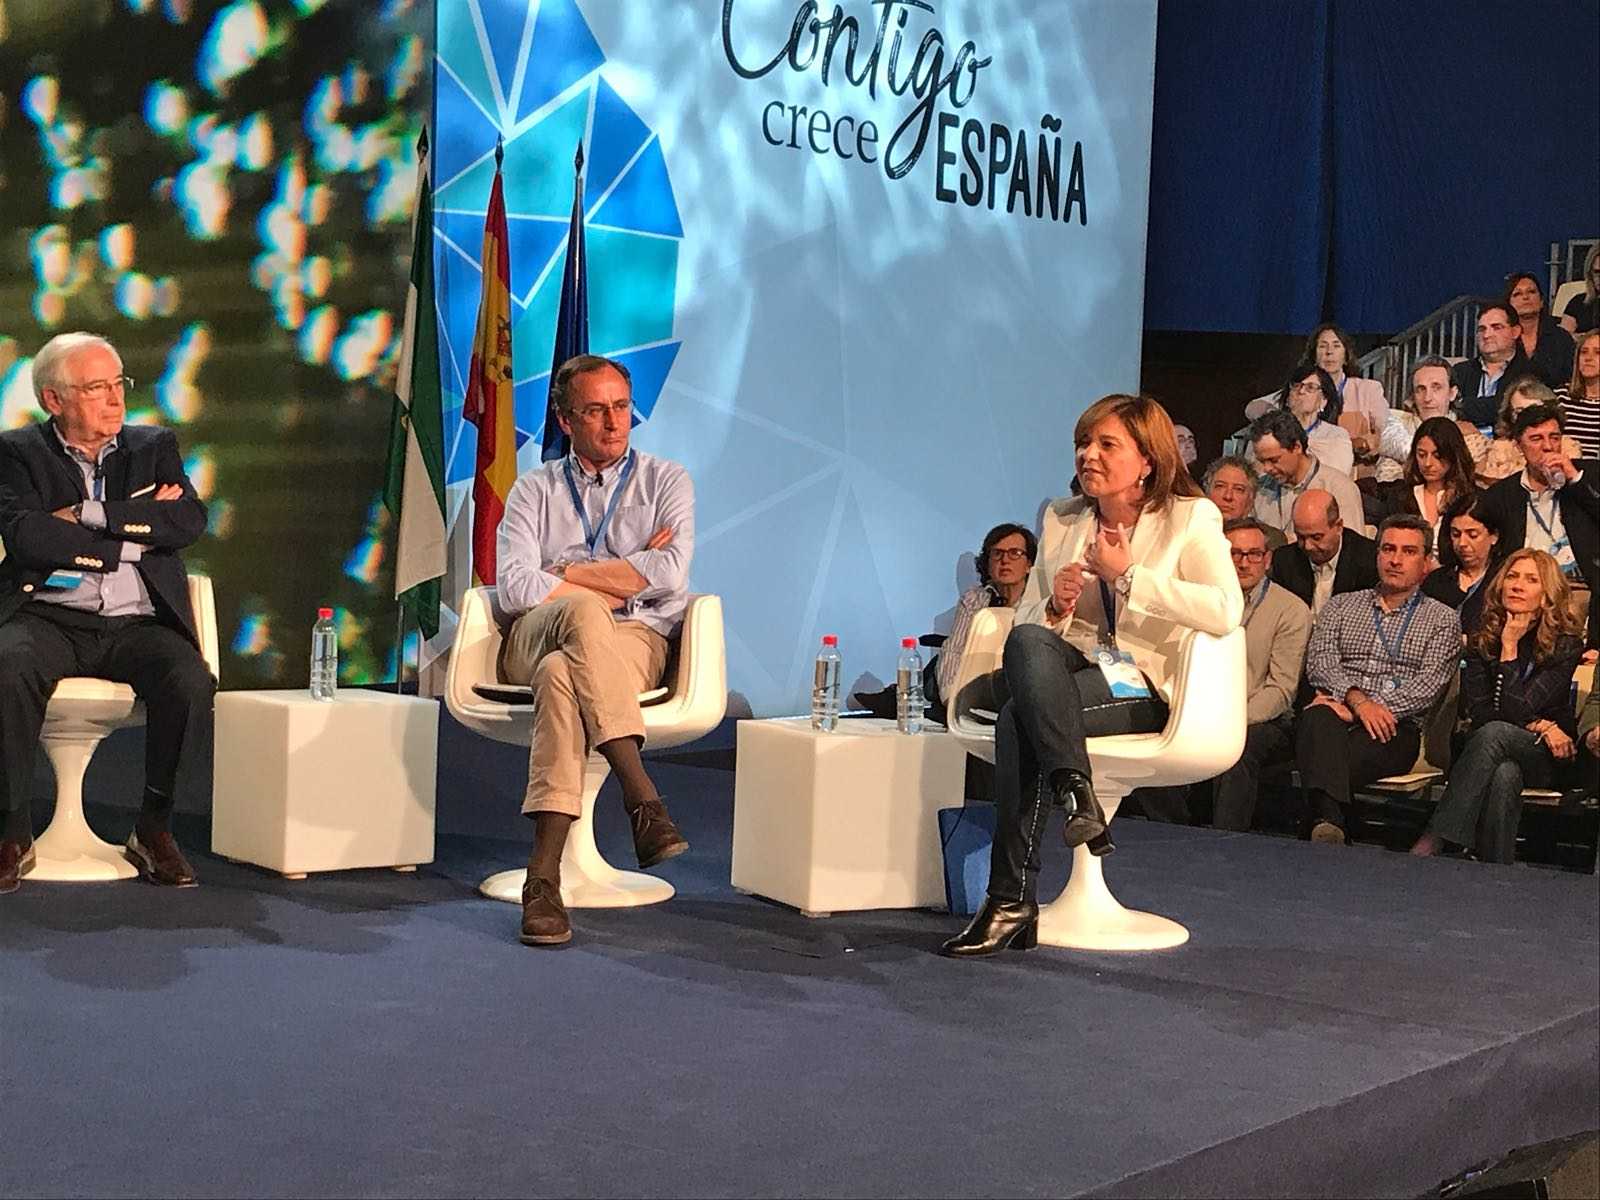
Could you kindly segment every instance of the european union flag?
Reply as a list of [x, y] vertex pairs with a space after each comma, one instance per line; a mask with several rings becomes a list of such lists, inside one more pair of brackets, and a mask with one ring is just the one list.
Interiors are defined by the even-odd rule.
[[587, 287], [587, 264], [584, 235], [583, 194], [583, 148], [580, 141], [575, 157], [574, 201], [571, 216], [551, 371], [551, 391], [548, 395], [541, 449], [541, 461], [564, 457], [568, 449], [568, 441], [557, 420], [553, 394], [556, 372], [566, 360], [589, 351]]

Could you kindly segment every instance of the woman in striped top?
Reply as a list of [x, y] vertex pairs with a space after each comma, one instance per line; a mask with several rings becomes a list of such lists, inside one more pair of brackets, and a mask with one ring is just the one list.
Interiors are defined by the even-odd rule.
[[1592, 330], [1577, 339], [1571, 381], [1555, 393], [1564, 411], [1566, 432], [1576, 440], [1584, 458], [1600, 458], [1600, 330]]

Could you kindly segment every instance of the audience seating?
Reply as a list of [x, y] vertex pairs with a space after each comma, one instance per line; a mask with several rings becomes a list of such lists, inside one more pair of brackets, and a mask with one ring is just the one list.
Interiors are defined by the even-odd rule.
[[[89, 763], [100, 742], [116, 729], [141, 726], [145, 719], [145, 708], [128, 685], [91, 677], [67, 677], [58, 683], [47, 705], [41, 741], [56, 777], [56, 808], [48, 828], [35, 840], [36, 863], [28, 879], [55, 882], [93, 882], [136, 878], [137, 870], [126, 859], [123, 848], [103, 841], [88, 827], [83, 808], [83, 779]], [[202, 654], [214, 678], [219, 674], [219, 650], [212, 582], [207, 576], [188, 575], [190, 600]]]
[[[692, 596], [667, 672], [668, 685], [640, 695], [647, 749], [668, 748], [690, 742], [711, 731], [724, 717], [727, 697], [722, 604], [718, 595]], [[529, 747], [534, 707], [491, 702], [473, 691], [476, 684], [497, 684], [503, 615], [497, 611], [493, 588], [475, 588], [465, 592], [447, 674], [445, 704], [457, 721], [492, 740]], [[593, 807], [610, 769], [602, 756], [592, 751], [585, 767], [582, 812], [569, 834], [561, 865], [563, 902], [570, 908], [635, 906], [665, 901], [675, 893], [671, 884], [652, 875], [613, 868], [601, 855], [594, 840]], [[480, 892], [491, 898], [519, 904], [527, 870], [520, 868], [496, 873], [480, 883]]]
[[[1096, 792], [1109, 820], [1134, 788], [1184, 785], [1214, 776], [1237, 761], [1245, 739], [1246, 664], [1243, 630], [1237, 628], [1221, 639], [1194, 631], [1183, 631], [1173, 651], [1178, 659], [1169, 724], [1159, 733], [1092, 738], [1087, 741]], [[1184, 943], [1189, 931], [1169, 918], [1123, 908], [1106, 887], [1101, 860], [1080, 846], [1074, 850], [1071, 877], [1059, 898], [1041, 908], [1038, 933], [1041, 944], [1085, 949], [1123, 951], [1161, 949]], [[949, 729], [970, 753], [994, 762], [994, 699], [988, 678], [1000, 668], [1001, 654], [1014, 617], [1014, 610], [990, 607], [974, 616], [949, 705]]]

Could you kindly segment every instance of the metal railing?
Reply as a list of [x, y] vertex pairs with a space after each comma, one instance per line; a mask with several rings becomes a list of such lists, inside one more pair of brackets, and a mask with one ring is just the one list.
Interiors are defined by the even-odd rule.
[[1390, 404], [1396, 407], [1409, 392], [1409, 380], [1413, 363], [1432, 354], [1454, 359], [1464, 358], [1475, 352], [1476, 323], [1482, 301], [1480, 297], [1462, 295], [1453, 299], [1358, 360], [1357, 373], [1363, 377], [1380, 380]]

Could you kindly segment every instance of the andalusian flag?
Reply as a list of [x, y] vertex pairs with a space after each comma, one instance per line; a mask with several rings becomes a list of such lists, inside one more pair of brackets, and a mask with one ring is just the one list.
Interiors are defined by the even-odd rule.
[[501, 175], [503, 148], [497, 145], [495, 174], [486, 218], [481, 260], [482, 290], [463, 416], [477, 427], [476, 470], [473, 493], [473, 577], [476, 585], [493, 585], [496, 581], [496, 539], [506, 500], [517, 474], [514, 423], [509, 259], [506, 216]]
[[397, 520], [398, 532], [395, 565], [395, 597], [412, 617], [425, 637], [437, 636], [440, 620], [440, 580], [446, 569], [446, 529], [444, 515], [444, 471], [441, 378], [434, 285], [430, 157], [425, 129], [418, 143], [418, 179], [413, 221], [413, 254], [392, 415], [384, 503]]

